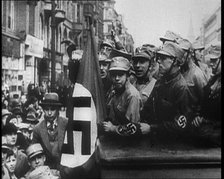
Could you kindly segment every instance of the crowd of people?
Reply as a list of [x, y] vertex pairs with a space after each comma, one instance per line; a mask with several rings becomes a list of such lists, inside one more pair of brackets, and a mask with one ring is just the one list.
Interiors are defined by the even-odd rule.
[[[221, 44], [212, 44], [209, 48], [208, 52], [210, 65], [205, 64], [201, 54], [205, 47], [194, 44], [169, 30], [165, 35], [160, 38], [162, 46], [158, 47], [152, 44], [144, 44], [136, 49], [133, 55], [127, 53], [115, 35], [112, 32], [112, 39], [104, 41], [100, 46], [99, 55], [99, 64], [105, 99], [107, 116], [99, 127], [102, 135], [114, 135], [124, 137], [128, 137], [146, 135], [156, 135], [167, 140], [168, 138], [179, 137], [192, 140], [215, 147], [220, 147], [221, 143]], [[3, 92], [2, 101], [2, 179], [12, 179], [23, 178], [27, 179], [36, 178], [73, 178], [74, 176], [78, 178], [92, 178], [98, 176], [96, 170], [93, 175], [88, 174], [95, 163], [91, 160], [87, 167], [81, 166], [73, 168], [63, 167], [60, 163], [63, 145], [68, 119], [61, 117], [59, 111], [63, 108], [65, 109], [69, 93], [68, 88], [59, 88], [58, 86], [54, 92], [49, 92], [43, 83], [39, 89], [33, 84], [28, 85], [28, 94], [20, 99], [11, 99]], [[69, 76], [72, 83], [75, 83], [80, 60], [72, 59], [72, 51], [76, 48], [68, 49], [69, 61]]]
[[[56, 88], [54, 93], [50, 93], [43, 85], [39, 87], [34, 84], [28, 85], [27, 95], [23, 95], [19, 98], [10, 98], [9, 92], [3, 91], [2, 96], [2, 178], [6, 179], [25, 178], [38, 178], [42, 177], [49, 178], [52, 174], [52, 178], [61, 178], [58, 166], [60, 162], [58, 164], [59, 158], [56, 163], [54, 158], [58, 158], [60, 155], [58, 144], [55, 147], [53, 151], [49, 148], [51, 154], [46, 153], [46, 148], [42, 147], [44, 143], [37, 134], [38, 133], [37, 126], [41, 126], [46, 120], [50, 121], [53, 119], [58, 118], [59, 114], [59, 110], [65, 110], [66, 102], [62, 88]], [[60, 129], [59, 132], [52, 133], [53, 138], [57, 137], [56, 141], [61, 135], [61, 140], [60, 147], [63, 143], [63, 136]], [[48, 111], [45, 103], [49, 103], [50, 106], [54, 108], [53, 113]], [[41, 127], [41, 135], [44, 130], [48, 131], [49, 127], [47, 122], [47, 126]], [[44, 139], [46, 139], [47, 133], [44, 133]], [[38, 166], [43, 166], [42, 170]], [[48, 100], [50, 95], [50, 103]], [[55, 165], [52, 170], [53, 163]], [[65, 133], [65, 128], [62, 129]], [[55, 121], [54, 126], [57, 125]], [[39, 168], [38, 171], [34, 169]], [[52, 162], [48, 162], [52, 159]]]
[[130, 57], [123, 49], [116, 49], [113, 43], [104, 42], [99, 54], [99, 63], [101, 71], [101, 76], [104, 86], [105, 94], [105, 100], [107, 103], [107, 116], [102, 125], [105, 134], [113, 134], [122, 136], [151, 135], [155, 135], [160, 137], [164, 136], [165, 140], [179, 137], [183, 140], [190, 141], [200, 145], [221, 146], [221, 55], [221, 44], [211, 44], [208, 50], [208, 65], [203, 58], [203, 53], [204, 47], [196, 43], [192, 44], [189, 40], [185, 39], [173, 32], [167, 31], [165, 35], [160, 38], [162, 46], [158, 47], [152, 44], [144, 44], [136, 49], [135, 54]]

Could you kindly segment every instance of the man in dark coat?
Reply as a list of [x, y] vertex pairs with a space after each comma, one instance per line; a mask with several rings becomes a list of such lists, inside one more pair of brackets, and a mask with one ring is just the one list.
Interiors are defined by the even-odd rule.
[[57, 94], [55, 93], [46, 93], [43, 100], [40, 104], [43, 108], [44, 112], [44, 120], [39, 123], [33, 130], [33, 137], [32, 142], [35, 143], [40, 143], [42, 146], [46, 154], [46, 164], [51, 168], [55, 169], [59, 169], [59, 168], [61, 157], [62, 145], [63, 147], [65, 133], [68, 120], [67, 119], [60, 116], [59, 115], [59, 110], [62, 104], [59, 102], [59, 98]]
[[161, 78], [157, 81], [151, 95], [146, 102], [144, 107], [141, 113], [141, 127], [140, 127], [142, 134], [156, 133], [159, 136], [165, 136], [163, 137], [172, 136], [178, 136], [188, 134], [187, 132], [192, 116], [192, 112], [188, 101], [190, 97], [190, 92], [186, 82], [180, 72], [179, 66], [181, 62], [184, 52], [178, 45], [172, 42], [165, 42], [162, 49], [157, 52], [157, 58], [159, 65], [159, 73], [161, 74]]

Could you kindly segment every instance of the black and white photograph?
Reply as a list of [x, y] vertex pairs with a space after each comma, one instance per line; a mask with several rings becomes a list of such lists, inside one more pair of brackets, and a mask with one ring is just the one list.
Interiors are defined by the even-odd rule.
[[1, 0], [2, 19], [2, 58], [1, 62], [2, 110], [1, 136], [2, 144], [2, 179], [160, 179], [221, 179], [221, 71], [221, 0]]

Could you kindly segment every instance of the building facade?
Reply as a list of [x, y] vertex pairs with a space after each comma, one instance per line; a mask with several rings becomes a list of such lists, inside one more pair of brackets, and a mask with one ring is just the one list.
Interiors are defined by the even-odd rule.
[[99, 1], [94, 1], [90, 2], [86, 1], [60, 0], [54, 0], [56, 6], [55, 11], [55, 24], [52, 24], [52, 0], [35, 0], [31, 1], [25, 0], [18, 1], [14, 0], [2, 1], [2, 82], [2, 86], [8, 86], [11, 96], [15, 95], [19, 96], [23, 93], [27, 93], [27, 87], [31, 82], [40, 85], [43, 81], [50, 85], [51, 80], [51, 75], [52, 61], [51, 57], [52, 43], [52, 27], [55, 28], [55, 77], [56, 85], [64, 86], [64, 85], [68, 86], [70, 82], [68, 78], [68, 55], [66, 50], [68, 45], [68, 42], [76, 44], [78, 49], [83, 49], [84, 46], [87, 40], [86, 31], [86, 15], [90, 14], [93, 18], [93, 22], [95, 35], [97, 41], [102, 41], [103, 37], [103, 2]]
[[219, 4], [214, 10], [212, 13], [204, 17], [202, 22], [200, 30], [200, 34], [196, 39], [195, 41], [199, 44], [203, 45], [205, 48], [204, 53], [205, 59], [204, 59], [207, 64], [209, 59], [206, 56], [208, 52], [208, 48], [213, 44], [221, 43], [221, 4]]
[[104, 2], [104, 9], [103, 7], [104, 13], [104, 25], [103, 29], [104, 39], [111, 39], [111, 31], [113, 30], [116, 34], [120, 40], [121, 43], [128, 53], [134, 53], [134, 42], [132, 36], [128, 33], [127, 29], [124, 24], [123, 17], [121, 14], [118, 14], [114, 7], [115, 3], [116, 3], [115, 0], [111, 0]]

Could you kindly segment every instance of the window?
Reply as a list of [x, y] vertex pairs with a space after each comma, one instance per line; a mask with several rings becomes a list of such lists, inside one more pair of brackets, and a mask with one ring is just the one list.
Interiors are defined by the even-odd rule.
[[18, 80], [21, 80], [19, 81], [23, 80], [23, 75], [18, 75]]
[[11, 88], [11, 90], [12, 92], [17, 90], [17, 86], [16, 85], [12, 85]]
[[80, 16], [80, 5], [78, 3], [77, 8], [77, 22], [79, 23], [81, 21]]
[[13, 30], [14, 28], [14, 1], [10, 0], [6, 2], [8, 3], [7, 9], [8, 7], [7, 22], [7, 26], [8, 28]]

